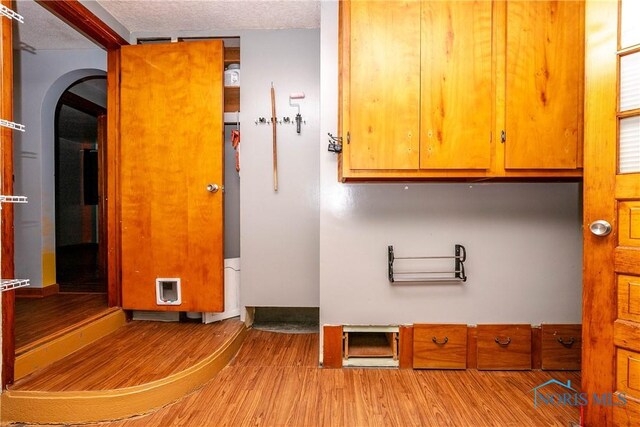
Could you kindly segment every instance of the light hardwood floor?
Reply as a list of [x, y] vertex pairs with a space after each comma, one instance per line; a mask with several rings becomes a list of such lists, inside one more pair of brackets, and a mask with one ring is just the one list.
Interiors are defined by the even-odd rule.
[[124, 427], [165, 426], [418, 426], [566, 426], [580, 418], [577, 408], [543, 406], [535, 409], [531, 389], [553, 378], [563, 382], [570, 378], [573, 387], [579, 388], [580, 373], [530, 371], [526, 372], [428, 371], [373, 369], [321, 369], [317, 368], [318, 334], [288, 335], [252, 330], [235, 360], [204, 387], [174, 404], [146, 416], [99, 425]]
[[86, 294], [60, 293], [43, 298], [16, 298], [15, 309], [15, 328], [17, 353], [21, 348], [44, 338], [52, 334], [69, 327], [107, 309], [107, 294], [91, 293]]
[[213, 353], [237, 331], [244, 328], [244, 324], [235, 318], [207, 325], [196, 323], [172, 323], [133, 321], [92, 344], [16, 382], [10, 389], [22, 391], [81, 391], [104, 390], [140, 385], [172, 375], [194, 365]]

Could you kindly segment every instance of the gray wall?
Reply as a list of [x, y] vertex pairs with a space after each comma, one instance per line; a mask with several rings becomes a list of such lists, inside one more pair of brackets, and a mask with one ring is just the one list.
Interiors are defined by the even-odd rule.
[[[241, 306], [317, 307], [319, 303], [318, 269], [319, 253], [319, 162], [319, 134], [318, 130], [320, 65], [318, 30], [281, 30], [277, 31], [247, 31], [241, 33], [241, 109], [242, 113], [241, 172]], [[272, 81], [275, 87], [277, 116], [295, 116], [297, 110], [289, 105], [289, 94], [293, 92], [306, 92], [306, 98], [300, 102], [302, 115], [308, 123], [302, 127], [302, 135], [297, 135], [293, 125], [278, 125], [278, 157], [279, 191], [274, 193], [272, 174], [272, 131], [270, 125], [254, 125], [254, 119], [271, 116], [270, 86]]]
[[[519, 322], [529, 323], [552, 322], [580, 323], [581, 318], [581, 263], [582, 259], [580, 189], [578, 184], [388, 184], [339, 184], [336, 179], [337, 157], [325, 151], [326, 141], [320, 138], [320, 315], [322, 324], [398, 324], [418, 322], [502, 323]], [[454, 243], [464, 244], [468, 252], [468, 282], [463, 285], [391, 285], [387, 279], [387, 245], [393, 244], [398, 255], [452, 255]], [[337, 2], [321, 2], [321, 135], [337, 132], [337, 27]]]
[[14, 132], [15, 148], [14, 159], [15, 171], [15, 194], [29, 196], [29, 204], [15, 207], [15, 255], [16, 277], [30, 279], [33, 287], [41, 287], [55, 283], [54, 152], [54, 114], [57, 101], [65, 89], [78, 79], [91, 75], [105, 75], [106, 63], [106, 53], [99, 49], [79, 50], [41, 50], [33, 54], [14, 50], [14, 93], [15, 121], [26, 125], [26, 132]]

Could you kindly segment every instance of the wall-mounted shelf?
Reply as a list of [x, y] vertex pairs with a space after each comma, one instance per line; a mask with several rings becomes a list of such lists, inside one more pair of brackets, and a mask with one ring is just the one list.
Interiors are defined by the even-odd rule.
[[24, 19], [21, 15], [9, 8], [5, 6], [0, 4], [0, 15], [16, 21], [22, 23], [24, 23]]
[[29, 280], [23, 279], [0, 279], [0, 292], [3, 292], [29, 286], [30, 283]]
[[238, 125], [240, 122], [240, 113], [239, 111], [236, 111], [232, 112], [224, 112], [224, 123], [227, 125]]
[[[395, 256], [393, 245], [388, 245], [388, 278], [391, 283], [400, 282], [427, 283], [425, 282], [446, 283], [455, 283], [466, 282], [467, 278], [465, 272], [464, 263], [466, 260], [466, 250], [463, 245], [455, 244], [455, 251], [453, 256], [425, 256], [399, 257]], [[425, 261], [454, 259], [454, 269], [445, 271], [433, 271], [422, 268], [418, 270], [402, 271], [398, 271], [394, 270], [394, 264], [395, 260]], [[424, 263], [419, 265], [422, 267]]]
[[20, 124], [10, 121], [2, 119], [0, 119], [0, 126], [24, 132], [26, 131], [25, 125]]
[[239, 111], [240, 105], [240, 86], [224, 86], [224, 112], [232, 112]]
[[28, 203], [27, 197], [25, 196], [14, 196], [0, 195], [0, 203], [17, 203], [24, 204]]

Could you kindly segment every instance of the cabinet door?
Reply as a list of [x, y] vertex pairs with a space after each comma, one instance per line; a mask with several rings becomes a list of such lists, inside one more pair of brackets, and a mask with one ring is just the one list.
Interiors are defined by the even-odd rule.
[[[208, 184], [223, 185], [223, 44], [219, 41], [200, 41], [196, 42], [124, 46], [121, 50], [120, 153], [122, 284], [123, 308], [140, 310], [209, 312], [224, 310], [223, 261], [223, 193], [207, 191]], [[156, 279], [181, 279], [181, 305], [159, 305], [156, 296]]]
[[349, 157], [351, 169], [417, 169], [419, 164], [420, 76], [420, 3], [413, 1], [406, 2], [388, 1], [354, 1], [349, 3], [350, 23], [350, 46], [348, 123], [345, 129], [350, 132]]
[[492, 98], [492, 3], [488, 1], [423, 1], [422, 6], [422, 50], [421, 99], [422, 105], [420, 147], [420, 169], [489, 169], [491, 160]]
[[580, 1], [512, 1], [507, 3], [506, 70], [506, 124], [505, 167], [516, 169], [573, 169], [577, 167], [579, 136], [579, 125], [581, 117], [583, 58], [583, 7]]

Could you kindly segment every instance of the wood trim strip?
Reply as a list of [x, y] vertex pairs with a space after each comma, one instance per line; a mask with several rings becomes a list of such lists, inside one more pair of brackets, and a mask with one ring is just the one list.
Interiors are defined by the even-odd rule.
[[399, 348], [400, 352], [399, 357], [399, 369], [409, 369], [413, 368], [413, 326], [404, 325], [406, 326], [400, 326], [399, 331]]
[[477, 369], [477, 326], [468, 326], [467, 333], [467, 369]]
[[92, 317], [81, 323], [68, 328], [18, 349], [15, 364], [15, 380], [23, 378], [36, 370], [48, 365], [63, 358], [85, 346], [113, 332], [126, 324], [126, 317], [124, 311], [116, 307], [96, 316]]
[[342, 368], [342, 358], [343, 336], [343, 330], [342, 326], [329, 326], [325, 325], [323, 328], [323, 368]]
[[69, 91], [65, 91], [60, 98], [59, 103], [67, 106], [90, 115], [96, 117], [107, 113], [107, 109], [89, 100]]
[[103, 154], [106, 158], [103, 174], [106, 178], [106, 196], [103, 201], [104, 208], [107, 216], [107, 271], [108, 305], [112, 307], [122, 306], [121, 285], [121, 250], [120, 239], [121, 235], [119, 198], [120, 192], [120, 108], [120, 49], [107, 51], [107, 108], [108, 112], [107, 119], [107, 143]]
[[202, 386], [224, 368], [239, 350], [247, 334], [247, 328], [242, 328], [210, 356], [187, 369], [171, 376], [139, 386], [101, 391], [49, 392], [27, 391], [7, 391], [1, 395], [2, 405], [2, 422], [16, 422], [52, 424], [65, 423], [89, 423], [120, 419], [146, 413], [169, 404]]
[[[617, 90], [617, 36], [618, 2], [587, 1], [585, 5], [586, 40], [585, 51], [585, 69], [584, 148], [584, 195], [583, 224], [589, 224], [596, 220], [603, 219], [615, 224], [616, 203], [614, 199], [616, 178]], [[616, 284], [614, 269], [614, 251], [617, 242], [613, 235], [604, 239], [591, 234], [588, 227], [584, 227], [583, 239], [584, 245], [583, 273], [582, 366], [582, 392], [589, 395], [615, 390], [615, 349], [613, 340], [614, 322], [617, 316], [617, 310], [615, 302]], [[604, 405], [585, 405], [583, 413], [583, 425], [612, 425], [612, 408]]]
[[[12, 40], [12, 21], [8, 19], [1, 19], [0, 28], [1, 43], [0, 48], [0, 86], [2, 97], [0, 104], [0, 117], [6, 120], [13, 120], [13, 63]], [[13, 384], [15, 342], [14, 320], [15, 312], [15, 291], [2, 292], [1, 298], [2, 302], [2, 375], [1, 381], [3, 390], [8, 384]], [[14, 244], [13, 205], [5, 204], [1, 211], [1, 216], [2, 263], [0, 267], [0, 275], [5, 278], [14, 278]], [[7, 195], [13, 195], [13, 130], [3, 127], [0, 130], [0, 159], [2, 163], [2, 185], [0, 192]], [[8, 0], [2, 0], [1, 4], [8, 7], [12, 7], [12, 2]]]
[[40, 288], [28, 287], [24, 288], [20, 288], [15, 291], [17, 298], [43, 298], [54, 295], [59, 293], [59, 284], [54, 284], [52, 285]]
[[619, 347], [638, 352], [640, 352], [640, 323], [619, 319], [614, 322], [614, 344]]
[[640, 248], [618, 247], [615, 251], [615, 271], [619, 273], [624, 273], [636, 275], [640, 275]]
[[542, 330], [541, 326], [532, 326], [531, 333], [532, 342], [531, 349], [531, 369], [536, 370], [542, 369]]
[[36, 0], [40, 5], [79, 32], [105, 49], [116, 49], [124, 45], [129, 45], [129, 42], [123, 38], [116, 32], [90, 11], [77, 0]]

